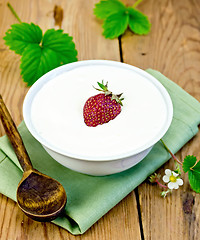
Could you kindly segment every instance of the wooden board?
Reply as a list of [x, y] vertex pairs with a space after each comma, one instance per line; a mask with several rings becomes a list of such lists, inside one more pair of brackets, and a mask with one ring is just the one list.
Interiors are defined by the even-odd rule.
[[[123, 61], [144, 69], [151, 68], [156, 69], [178, 84], [189, 93], [200, 101], [200, 74], [199, 70], [200, 62], [200, 24], [199, 20], [200, 8], [200, 1], [192, 1], [186, 0], [178, 1], [174, 0], [170, 1], [168, 0], [156, 1], [150, 0], [141, 2], [138, 8], [149, 16], [152, 24], [152, 28], [151, 33], [147, 36], [135, 36], [128, 31], [122, 38]], [[199, 219], [200, 221], [200, 211], [199, 207], [200, 196], [191, 191], [186, 173], [183, 178], [185, 185], [163, 200], [158, 194], [162, 191], [157, 187], [151, 185], [147, 182], [139, 186], [139, 192], [140, 208], [142, 219], [142, 230], [144, 234], [144, 239], [158, 239], [167, 240], [172, 239], [183, 240], [194, 239], [196, 240], [200, 238]], [[182, 162], [184, 157], [189, 154], [199, 157], [199, 150], [200, 134], [197, 134], [177, 155]], [[163, 175], [164, 169], [168, 168], [173, 169], [175, 164], [171, 161], [157, 171]], [[130, 5], [133, 1], [127, 1]]]
[[[137, 8], [148, 15], [152, 24], [152, 29], [150, 34], [146, 36], [138, 36], [127, 30], [119, 45], [118, 39], [112, 40], [106, 40], [102, 35], [101, 21], [97, 20], [93, 14], [94, 4], [99, 1], [91, 0], [42, 0], [21, 0], [15, 1], [9, 1], [24, 22], [33, 22], [39, 25], [44, 32], [49, 28], [56, 28], [53, 13], [55, 5], [61, 6], [64, 12], [61, 28], [74, 38], [79, 60], [90, 59], [107, 59], [119, 61], [121, 59], [125, 62], [144, 69], [153, 68], [160, 71], [179, 85], [200, 101], [200, 24], [199, 20], [200, 12], [200, 0], [184, 0], [180, 1], [172, 0], [144, 0]], [[183, 187], [165, 199], [159, 197], [160, 189], [146, 182], [142, 184], [88, 230], [83, 236], [73, 236], [65, 230], [51, 223], [37, 223], [26, 217], [13, 201], [0, 194], [0, 240], [11, 240], [18, 239], [22, 240], [49, 239], [84, 239], [115, 240], [122, 239], [168, 240], [172, 239], [183, 240], [198, 240], [200, 233], [199, 227], [200, 215], [200, 196], [191, 191], [185, 174]], [[0, 91], [17, 125], [22, 121], [22, 105], [24, 97], [28, 89], [21, 79], [19, 66], [20, 58], [6, 47], [2, 38], [10, 25], [18, 22], [6, 6], [7, 1], [1, 0], [0, 5], [0, 84]], [[200, 134], [197, 134], [177, 155], [182, 161], [187, 154], [193, 154], [199, 157], [199, 150]], [[170, 161], [157, 171], [163, 174], [165, 168], [173, 168], [173, 161]], [[123, 0], [124, 3], [131, 6], [136, 1], [130, 0]], [[0, 124], [0, 135], [4, 135], [4, 130]], [[122, 54], [120, 59], [120, 47]]]
[[[25, 239], [29, 239], [33, 240], [40, 239], [88, 239], [97, 239], [101, 240], [108, 239], [130, 239], [131, 236], [136, 236], [137, 239], [140, 239], [140, 232], [136, 199], [134, 191], [129, 196], [120, 203], [106, 215], [102, 218], [89, 230], [82, 236], [73, 236], [65, 230], [51, 223], [37, 223], [26, 217], [18, 208], [16, 203], [6, 197], [1, 195], [0, 200], [0, 239], [4, 240]], [[101, 22], [98, 21], [93, 14], [94, 5], [97, 1], [72, 0], [70, 1], [38, 1], [24, 0], [14, 1], [9, 1], [23, 22], [33, 22], [41, 27], [43, 32], [50, 28], [57, 28], [54, 24], [53, 12], [55, 5], [61, 6], [64, 12], [64, 15], [61, 27], [67, 33], [73, 37], [78, 51], [78, 60], [93, 59], [107, 59], [120, 61], [120, 57], [118, 39], [111, 41], [105, 39], [101, 33]], [[0, 15], [2, 20], [0, 23], [1, 27], [0, 52], [1, 71], [0, 90], [5, 102], [11, 113], [17, 125], [23, 120], [22, 112], [22, 105], [24, 97], [28, 89], [21, 79], [20, 72], [20, 57], [15, 54], [6, 47], [2, 38], [10, 25], [17, 22], [6, 5], [7, 1], [1, 1], [0, 10]], [[2, 126], [0, 124], [0, 135], [5, 134]]]

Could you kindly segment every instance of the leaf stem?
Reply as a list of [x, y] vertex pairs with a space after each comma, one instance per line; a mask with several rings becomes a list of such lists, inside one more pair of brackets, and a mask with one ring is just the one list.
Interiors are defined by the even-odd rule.
[[180, 160], [171, 152], [162, 139], [160, 139], [160, 140], [164, 146], [167, 151], [169, 152], [173, 159], [179, 163], [181, 165], [183, 165], [181, 161], [180, 163]]
[[138, 0], [133, 4], [132, 8], [136, 8], [143, 0]]
[[167, 188], [168, 190], [168, 187], [162, 184], [156, 179], [155, 181], [159, 186], [163, 188]]
[[197, 162], [189, 169], [191, 170], [195, 171], [193, 169], [197, 164], [199, 161], [195, 161]]
[[21, 19], [19, 17], [9, 2], [7, 4], [8, 7], [16, 18], [19, 22], [20, 23], [22, 23]]

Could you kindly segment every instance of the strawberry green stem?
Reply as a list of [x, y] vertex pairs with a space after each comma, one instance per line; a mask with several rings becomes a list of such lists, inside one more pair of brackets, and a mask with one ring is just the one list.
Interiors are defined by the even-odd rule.
[[138, 0], [133, 4], [132, 8], [136, 8], [143, 0]]
[[8, 7], [16, 18], [19, 22], [20, 23], [22, 23], [21, 19], [19, 17], [9, 2], [7, 4]]
[[169, 152], [173, 159], [181, 165], [183, 165], [181, 161], [180, 163], [180, 160], [171, 152], [162, 139], [160, 139], [160, 140], [164, 146], [167, 151]]

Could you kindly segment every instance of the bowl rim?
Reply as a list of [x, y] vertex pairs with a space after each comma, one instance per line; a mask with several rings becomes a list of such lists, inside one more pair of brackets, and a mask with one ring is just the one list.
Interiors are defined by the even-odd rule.
[[[171, 124], [173, 116], [173, 106], [172, 101], [169, 94], [164, 86], [154, 77], [147, 72], [137, 67], [130, 65], [129, 64], [111, 60], [83, 60], [63, 65], [52, 70], [45, 74], [36, 81], [31, 87], [27, 93], [24, 99], [23, 106], [23, 115], [25, 124], [32, 136], [43, 145], [49, 149], [60, 154], [71, 158], [75, 158], [80, 160], [91, 161], [111, 161], [126, 158], [137, 154], [151, 147], [156, 143], [164, 136], [168, 129]], [[138, 148], [128, 152], [112, 156], [98, 157], [85, 156], [65, 151], [54, 146], [47, 141], [39, 135], [34, 126], [31, 120], [31, 105], [36, 94], [46, 83], [59, 75], [78, 67], [88, 66], [91, 65], [101, 65], [117, 67], [122, 67], [123, 69], [134, 70], [137, 74], [141, 75], [151, 81], [159, 90], [166, 104], [167, 111], [166, 118], [166, 123], [157, 135], [150, 141]]]

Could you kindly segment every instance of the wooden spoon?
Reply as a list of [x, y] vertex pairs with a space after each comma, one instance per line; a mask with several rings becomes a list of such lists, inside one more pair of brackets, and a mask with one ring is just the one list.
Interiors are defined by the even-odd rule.
[[[46, 175], [41, 173], [35, 169], [33, 167], [20, 135], [5, 105], [0, 94], [0, 117], [4, 127], [7, 135], [13, 147], [23, 171], [24, 171], [23, 176], [18, 186], [17, 193], [17, 202], [22, 211], [28, 216], [33, 219], [37, 221], [50, 221], [56, 218], [61, 212], [64, 208], [67, 200], [66, 193], [62, 185], [57, 181], [50, 177]], [[34, 150], [37, 151], [37, 149]]]

